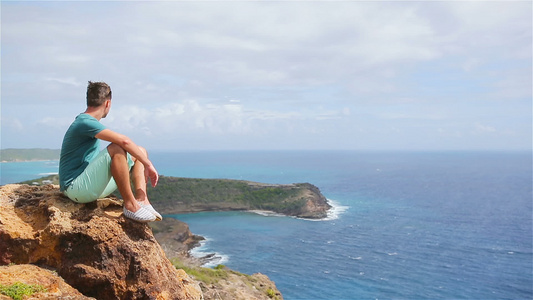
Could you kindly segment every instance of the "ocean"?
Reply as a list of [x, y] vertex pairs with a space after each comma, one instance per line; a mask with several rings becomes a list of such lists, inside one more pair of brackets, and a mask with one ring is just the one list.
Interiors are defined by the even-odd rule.
[[[327, 219], [318, 221], [246, 212], [220, 212], [168, 215], [188, 223], [192, 232], [208, 238], [201, 247], [194, 249], [194, 255], [217, 254], [211, 265], [223, 264], [234, 270], [250, 274], [259, 272], [270, 276], [286, 300], [301, 299], [533, 299], [532, 152], [364, 152], [342, 151], [289, 151], [205, 152], [152, 153], [152, 159], [160, 174], [183, 177], [240, 179], [269, 183], [289, 183], [308, 182], [316, 185], [335, 207]], [[51, 173], [52, 162], [30, 162], [26, 163], [2, 163], [1, 184], [33, 179], [35, 175]]]

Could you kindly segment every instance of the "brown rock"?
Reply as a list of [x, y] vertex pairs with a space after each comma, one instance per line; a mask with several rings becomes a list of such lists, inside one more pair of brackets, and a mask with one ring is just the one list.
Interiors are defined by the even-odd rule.
[[107, 199], [87, 204], [77, 204], [64, 197], [59, 191], [57, 186], [38, 187], [25, 185], [7, 185], [0, 187], [0, 266], [11, 263], [22, 264], [36, 264], [54, 268], [65, 281], [85, 295], [101, 299], [202, 299], [202, 294], [198, 285], [184, 272], [178, 270], [172, 265], [155, 239], [149, 226], [125, 218], [122, 214], [122, 207], [118, 199]]
[[189, 257], [189, 250], [200, 245], [199, 241], [206, 240], [202, 237], [191, 233], [188, 224], [174, 218], [166, 217], [162, 221], [149, 223], [155, 237], [161, 246], [168, 258], [172, 258], [176, 257], [185, 258]]
[[302, 218], [318, 219], [327, 218], [327, 213], [332, 207], [317, 187], [311, 184], [307, 183], [298, 184], [298, 186], [304, 188], [300, 197], [306, 200], [306, 205], [299, 211], [293, 214]]

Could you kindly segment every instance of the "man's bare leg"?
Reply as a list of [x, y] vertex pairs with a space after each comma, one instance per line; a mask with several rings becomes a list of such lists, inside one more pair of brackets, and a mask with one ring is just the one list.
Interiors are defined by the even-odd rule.
[[137, 202], [131, 188], [130, 177], [130, 172], [127, 157], [127, 152], [119, 146], [115, 144], [110, 144], [107, 148], [112, 160], [111, 165], [111, 172], [114, 179], [117, 185], [119, 191], [124, 201], [124, 207], [128, 210], [132, 212], [136, 212], [141, 206]]
[[[134, 158], [135, 163], [132, 169], [131, 174], [132, 174], [135, 191], [135, 197], [141, 206], [146, 209], [156, 217], [156, 220], [162, 220], [161, 214], [156, 211], [149, 202], [146, 189], [147, 189], [147, 179], [145, 173], [145, 167], [141, 162]], [[138, 148], [148, 157], [147, 151], [144, 148], [140, 147]]]
[[[138, 159], [133, 158], [135, 163], [131, 171], [131, 175], [133, 178], [133, 183], [135, 190], [135, 197], [137, 201], [145, 205], [151, 204], [148, 199], [146, 190], [147, 186], [146, 178], [144, 173], [145, 169], [143, 164], [137, 160]], [[143, 147], [139, 147], [144, 154], [148, 156], [146, 151]]]

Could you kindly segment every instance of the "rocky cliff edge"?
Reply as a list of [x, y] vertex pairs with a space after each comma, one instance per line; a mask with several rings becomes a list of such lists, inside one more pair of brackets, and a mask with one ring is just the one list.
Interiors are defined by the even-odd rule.
[[[32, 279], [43, 283], [46, 289], [60, 295], [61, 285], [66, 293], [74, 293], [68, 299], [86, 299], [92, 297], [99, 299], [204, 299], [198, 283], [181, 270], [176, 269], [166, 257], [148, 225], [134, 222], [123, 217], [121, 203], [116, 199], [102, 199], [92, 203], [83, 205], [74, 203], [63, 196], [56, 186], [37, 187], [25, 185], [8, 185], [0, 187], [0, 265], [9, 265], [0, 268], [0, 284], [9, 284], [12, 280], [24, 281], [25, 273], [34, 276], [39, 272], [27, 268], [41, 267], [41, 271], [53, 277], [56, 273], [60, 278], [46, 280], [44, 275], [39, 279]], [[69, 285], [79, 292], [66, 291]], [[13, 264], [32, 264], [32, 266], [14, 266]], [[53, 269], [51, 273], [44, 269]], [[54, 298], [53, 294], [45, 297]], [[46, 286], [45, 282], [53, 282]]]

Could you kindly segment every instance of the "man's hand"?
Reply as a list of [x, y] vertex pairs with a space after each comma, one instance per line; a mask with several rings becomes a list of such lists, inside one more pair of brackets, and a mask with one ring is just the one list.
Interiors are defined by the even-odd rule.
[[157, 185], [159, 177], [158, 173], [154, 166], [150, 163], [150, 165], [149, 166], [145, 166], [145, 178], [149, 179], [151, 183], [152, 187], [154, 187]]

